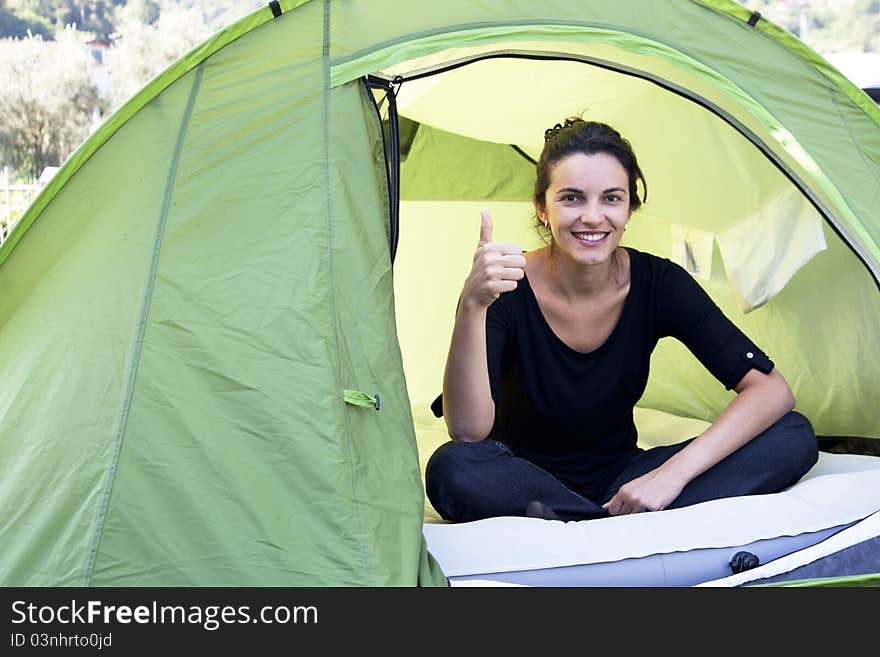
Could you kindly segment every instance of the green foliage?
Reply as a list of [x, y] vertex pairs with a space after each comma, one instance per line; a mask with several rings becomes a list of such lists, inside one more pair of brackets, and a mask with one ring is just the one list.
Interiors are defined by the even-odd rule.
[[0, 162], [7, 163], [22, 174], [35, 180], [46, 166], [57, 166], [73, 151], [90, 132], [100, 117], [100, 101], [93, 73], [94, 61], [80, 34], [71, 27], [59, 33], [54, 41], [46, 41], [37, 35], [4, 45], [5, 60], [0, 72], [0, 140]]
[[51, 36], [51, 30], [41, 21], [35, 21], [26, 19], [19, 15], [11, 8], [7, 6], [7, 2], [0, 0], [0, 38], [14, 37], [19, 36], [26, 36], [29, 32], [47, 37]]
[[130, 0], [125, 4], [121, 4], [116, 7], [114, 13], [114, 26], [126, 25], [133, 23], [139, 23], [143, 25], [149, 25], [153, 24], [158, 20], [160, 13], [160, 5], [155, 0]]
[[113, 36], [114, 44], [105, 58], [110, 85], [108, 104], [111, 109], [117, 108], [134, 93], [184, 53], [233, 21], [265, 4], [261, 1], [219, 0], [209, 3], [186, 0], [130, 0], [126, 6], [117, 9], [117, 27]]
[[76, 25], [78, 30], [92, 33], [99, 38], [107, 39], [116, 32], [122, 23], [136, 19], [147, 25], [154, 24], [162, 13], [184, 12], [200, 21], [200, 26], [212, 32], [240, 17], [266, 4], [261, 0], [4, 0], [0, 5], [0, 37], [26, 37], [28, 29], [47, 38], [56, 30], [70, 24]]
[[15, 14], [21, 18], [43, 26], [49, 33], [66, 25], [76, 25], [79, 30], [94, 33], [97, 37], [107, 38], [112, 31], [114, 7], [118, 5], [124, 5], [127, 0], [6, 0], [6, 3]]

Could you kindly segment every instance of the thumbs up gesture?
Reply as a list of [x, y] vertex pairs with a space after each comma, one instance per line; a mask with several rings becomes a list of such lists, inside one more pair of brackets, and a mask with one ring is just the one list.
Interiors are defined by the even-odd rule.
[[492, 220], [488, 210], [481, 210], [481, 224], [479, 244], [473, 259], [472, 269], [466, 281], [462, 295], [462, 301], [470, 305], [488, 307], [503, 293], [516, 289], [518, 280], [522, 279], [524, 275], [525, 258], [519, 245], [508, 243], [492, 243]]

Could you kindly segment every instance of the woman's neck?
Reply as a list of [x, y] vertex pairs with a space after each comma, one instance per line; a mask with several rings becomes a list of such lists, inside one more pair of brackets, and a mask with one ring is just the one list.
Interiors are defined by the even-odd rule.
[[621, 247], [617, 247], [609, 259], [599, 264], [590, 266], [576, 263], [561, 257], [553, 251], [552, 246], [547, 246], [535, 252], [540, 270], [540, 274], [546, 285], [561, 297], [573, 302], [580, 300], [597, 297], [619, 287], [624, 283], [619, 276], [622, 266], [621, 260], [627, 256], [620, 254]]

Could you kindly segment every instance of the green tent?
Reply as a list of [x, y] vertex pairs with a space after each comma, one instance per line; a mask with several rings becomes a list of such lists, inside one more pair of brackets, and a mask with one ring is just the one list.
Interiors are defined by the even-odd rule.
[[[880, 438], [880, 111], [867, 96], [803, 43], [731, 0], [400, 2], [390, 0], [275, 1], [190, 51], [118, 110], [70, 157], [0, 248], [0, 555], [0, 581], [5, 585], [173, 585], [192, 586], [425, 585], [446, 583], [423, 541], [423, 492], [413, 418], [437, 395], [455, 301], [479, 235], [479, 207], [493, 212], [496, 239], [534, 247], [529, 196], [544, 129], [572, 114], [610, 122], [631, 139], [647, 175], [649, 201], [632, 220], [627, 244], [682, 262], [738, 324], [771, 355], [794, 389], [799, 405], [821, 435]], [[653, 374], [640, 406], [684, 418], [711, 419], [730, 397], [680, 344], [664, 340], [651, 361]]]

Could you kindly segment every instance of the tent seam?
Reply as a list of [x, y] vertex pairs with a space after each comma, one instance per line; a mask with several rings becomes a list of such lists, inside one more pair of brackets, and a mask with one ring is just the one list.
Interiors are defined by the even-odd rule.
[[[489, 28], [544, 26], [583, 27], [603, 29], [611, 31], [618, 31], [617, 26], [605, 23], [571, 20], [567, 19], [553, 20], [520, 19], [516, 20], [481, 21], [466, 23], [461, 23], [400, 34], [395, 37], [371, 45], [356, 52], [336, 57], [331, 60], [331, 66], [335, 67], [356, 61], [373, 53], [415, 40], [453, 33], [474, 31]], [[643, 33], [631, 32], [647, 39]]]
[[[331, 179], [329, 122], [330, 118], [329, 106], [331, 89], [330, 82], [331, 63], [330, 58], [330, 0], [324, 0], [324, 26], [322, 56], [323, 90], [322, 109], [324, 165], [325, 174], [324, 178], [328, 241], [327, 254], [330, 282], [329, 286], [331, 317], [336, 354], [336, 370], [337, 382], [340, 390], [344, 388], [342, 377], [342, 364], [337, 307], [336, 280], [334, 262], [333, 204]], [[370, 571], [364, 543], [365, 531], [357, 485], [357, 474], [354, 461], [353, 440], [347, 409], [344, 400], [341, 396], [338, 403], [341, 409], [347, 449], [352, 493], [354, 500], [354, 513], [358, 527], [358, 536], [356, 540], [359, 550], [362, 572], [367, 573], [368, 579], [374, 580], [375, 576]]]
[[[331, 67], [335, 68], [397, 45], [416, 40], [454, 33], [462, 33], [491, 28], [522, 27], [561, 27], [584, 28], [621, 33], [621, 25], [601, 22], [565, 19], [552, 20], [526, 19], [510, 20], [483, 21], [451, 25], [402, 34], [352, 53], [331, 59]], [[694, 52], [677, 44], [671, 43], [659, 34], [647, 33], [642, 30], [629, 29], [624, 32], [649, 42], [654, 42], [674, 51], [679, 52], [717, 73], [717, 69], [711, 66]]]
[[[832, 102], [839, 117], [848, 134], [854, 143], [859, 143], [855, 134], [854, 134], [848, 121], [841, 110], [840, 102], [833, 90], [830, 94]], [[859, 154], [861, 159], [867, 166], [867, 171], [880, 188], [880, 176], [872, 167], [872, 162], [867, 158], [866, 154], [863, 150], [859, 149]], [[832, 88], [839, 91], [837, 87]]]
[[151, 258], [140, 316], [137, 326], [132, 360], [130, 366], [128, 379], [123, 398], [120, 420], [108, 474], [99, 508], [96, 528], [87, 553], [88, 562], [86, 567], [85, 586], [91, 586], [96, 562], [98, 548], [103, 537], [104, 524], [108, 512], [131, 405], [133, 394], [155, 282], [158, 266], [158, 261], [180, 157], [196, 98], [199, 92], [205, 64], [203, 60], [197, 67], [179, 129], [170, 165]]

